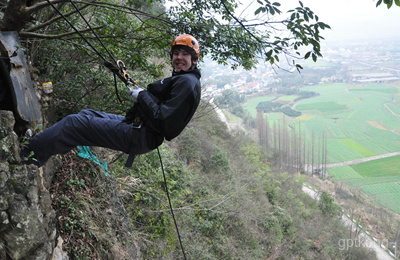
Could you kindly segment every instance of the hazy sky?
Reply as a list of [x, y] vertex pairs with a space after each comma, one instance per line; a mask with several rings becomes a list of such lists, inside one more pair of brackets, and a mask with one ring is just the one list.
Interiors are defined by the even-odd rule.
[[[309, 7], [313, 12], [319, 16], [320, 20], [330, 25], [332, 29], [323, 31], [324, 38], [328, 41], [338, 39], [362, 39], [383, 37], [398, 38], [400, 43], [400, 7], [394, 5], [389, 9], [383, 4], [376, 8], [376, 0], [302, 0], [304, 6]], [[282, 10], [292, 9], [294, 6], [298, 6], [298, 0], [281, 0]]]
[[[400, 7], [394, 5], [389, 9], [383, 4], [376, 8], [376, 0], [302, 0], [303, 5], [308, 7], [318, 15], [321, 21], [330, 25], [332, 29], [323, 31], [322, 34], [327, 41], [338, 40], [364, 39], [379, 38], [392, 39], [397, 38], [400, 45]], [[288, 10], [298, 6], [298, 0], [270, 0], [271, 2], [278, 1], [281, 5], [280, 10], [285, 13]], [[252, 7], [247, 9], [246, 13], [251, 13], [259, 6], [256, 0], [241, 0], [243, 9], [251, 3]], [[173, 5], [183, 0], [167, 0], [167, 6]]]

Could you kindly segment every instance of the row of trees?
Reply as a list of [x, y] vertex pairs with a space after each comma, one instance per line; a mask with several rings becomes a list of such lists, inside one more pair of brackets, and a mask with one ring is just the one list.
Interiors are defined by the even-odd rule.
[[260, 102], [257, 106], [256, 109], [264, 112], [264, 113], [275, 112], [281, 112], [290, 117], [297, 117], [301, 115], [301, 112], [295, 110], [288, 106], [283, 106], [282, 104], [274, 102], [268, 101], [262, 101], [264, 102]]
[[270, 161], [273, 166], [280, 169], [301, 172], [307, 172], [313, 174], [317, 174], [325, 177], [327, 173], [328, 154], [327, 151], [327, 139], [325, 135], [317, 136], [312, 132], [310, 137], [300, 122], [297, 124], [288, 124], [284, 116], [279, 120], [274, 122], [272, 128], [271, 127], [267, 117], [261, 110], [257, 111], [256, 127], [258, 135], [259, 144], [263, 147], [265, 147], [270, 156]]

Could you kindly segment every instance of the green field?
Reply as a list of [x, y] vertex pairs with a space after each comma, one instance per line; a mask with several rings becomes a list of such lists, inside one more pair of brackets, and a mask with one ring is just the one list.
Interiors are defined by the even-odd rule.
[[[340, 83], [331, 83], [305, 87], [301, 90], [318, 92], [320, 96], [302, 100], [293, 104], [293, 108], [302, 112], [302, 116], [295, 119], [286, 117], [286, 121], [290, 123], [300, 122], [308, 136], [312, 134], [317, 138], [326, 138], [328, 143], [328, 155], [330, 163], [349, 161], [372, 156], [400, 151], [400, 136], [397, 132], [400, 128], [400, 95], [396, 89], [400, 86], [385, 84], [372, 84], [360, 85]], [[252, 116], [256, 118], [256, 107], [259, 102], [272, 100], [277, 98], [273, 96], [250, 98], [243, 106]], [[268, 119], [271, 126], [277, 121], [282, 121], [282, 114], [269, 114]], [[279, 100], [294, 101], [294, 96], [278, 97], [278, 101]]]
[[270, 101], [276, 98], [272, 96], [266, 96], [264, 97], [259, 97], [253, 98], [245, 102], [242, 106], [245, 110], [247, 110], [255, 119], [257, 113], [256, 108], [259, 103], [265, 101]]
[[390, 183], [381, 183], [364, 186], [361, 189], [362, 191], [370, 196], [378, 203], [383, 206], [391, 209], [396, 212], [400, 213], [400, 186], [398, 182], [392, 182]]
[[301, 111], [312, 110], [317, 110], [324, 113], [325, 112], [329, 112], [336, 111], [345, 110], [348, 108], [344, 105], [342, 105], [335, 102], [317, 102], [315, 103], [311, 103], [299, 105], [296, 106], [296, 109]]
[[395, 176], [400, 175], [400, 156], [393, 156], [395, 157], [390, 157], [377, 160], [370, 161], [357, 164], [351, 166], [351, 168], [365, 178], [376, 177], [380, 177]]
[[340, 139], [340, 141], [349, 147], [353, 150], [358, 153], [364, 157], [371, 157], [377, 155], [375, 152], [358, 143], [354, 140], [350, 138], [346, 138], [344, 139]]
[[[302, 100], [293, 104], [293, 108], [302, 112], [302, 116], [295, 118], [286, 117], [285, 120], [291, 125], [301, 125], [302, 131], [308, 138], [312, 135], [316, 138], [326, 138], [329, 163], [336, 163], [357, 160], [374, 156], [400, 151], [400, 95], [398, 91], [400, 84], [359, 84], [331, 83], [305, 87], [301, 90], [318, 92], [319, 96]], [[382, 205], [400, 213], [400, 156], [396, 156], [347, 166], [343, 166], [327, 169], [333, 180], [341, 181], [351, 186], [357, 187], [370, 196]], [[245, 107], [255, 118], [256, 114], [255, 108], [260, 101], [272, 100], [277, 97], [260, 97], [246, 101]], [[282, 121], [282, 114], [268, 114], [268, 120], [271, 126], [278, 121]], [[279, 100], [294, 101], [293, 95], [286, 97], [279, 97]]]

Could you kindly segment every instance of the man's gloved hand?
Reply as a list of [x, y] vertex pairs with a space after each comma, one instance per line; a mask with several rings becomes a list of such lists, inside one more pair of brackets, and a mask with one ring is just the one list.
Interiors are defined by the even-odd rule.
[[137, 102], [137, 99], [140, 92], [144, 90], [142, 88], [138, 88], [136, 89], [131, 89], [129, 90], [129, 94], [132, 95], [132, 96], [134, 100], [134, 102]]

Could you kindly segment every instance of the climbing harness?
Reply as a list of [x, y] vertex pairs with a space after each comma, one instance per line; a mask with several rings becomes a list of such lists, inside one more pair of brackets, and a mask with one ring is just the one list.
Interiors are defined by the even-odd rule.
[[[79, 31], [54, 5], [50, 0], [46, 0], [52, 7], [75, 31], [93, 50], [99, 57], [103, 59], [104, 64], [114, 75], [114, 79], [116, 94], [120, 102], [122, 101], [119, 97], [116, 80], [116, 76], [120, 78], [130, 90], [138, 88], [137, 82], [131, 79], [129, 75], [126, 71], [125, 63], [120, 60], [116, 61], [108, 49], [103, 43], [91, 26], [87, 21], [80, 11], [78, 7], [74, 4], [73, 0], [70, 0], [70, 4], [71, 3], [93, 33], [114, 62], [114, 64], [106, 60], [101, 54]], [[157, 150], [160, 162], [164, 180], [165, 188], [170, 208], [171, 214], [173, 218], [181, 249], [185, 260], [187, 259], [180, 235], [178, 226], [175, 218], [167, 184], [167, 182], [161, 155], [158, 146]], [[85, 153], [91, 154], [90, 149], [89, 152], [83, 146], [81, 151], [83, 157], [87, 155], [83, 155]], [[128, 161], [132, 160], [133, 163], [134, 154], [129, 154], [129, 158]]]

